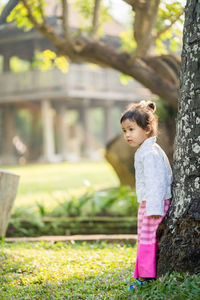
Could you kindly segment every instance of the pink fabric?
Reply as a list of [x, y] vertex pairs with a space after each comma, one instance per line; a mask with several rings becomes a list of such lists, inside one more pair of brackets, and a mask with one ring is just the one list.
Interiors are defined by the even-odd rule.
[[158, 242], [156, 238], [156, 232], [159, 225], [168, 211], [171, 199], [165, 200], [164, 212], [164, 216], [156, 219], [146, 216], [146, 201], [142, 202], [139, 208], [138, 213], [138, 232], [137, 253], [136, 262], [134, 276], [136, 278], [140, 277], [149, 278], [156, 278], [156, 255], [158, 248]]
[[155, 244], [138, 244], [137, 247], [137, 255], [135, 268], [134, 277], [136, 278], [140, 277], [149, 278], [155, 278], [156, 276], [156, 257], [157, 247], [157, 243], [153, 243]]

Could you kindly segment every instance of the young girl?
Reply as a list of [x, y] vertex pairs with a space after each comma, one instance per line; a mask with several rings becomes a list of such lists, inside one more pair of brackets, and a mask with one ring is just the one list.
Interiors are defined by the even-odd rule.
[[158, 119], [155, 113], [156, 109], [156, 103], [149, 101], [148, 102], [142, 101], [141, 102], [130, 105], [126, 111], [122, 114], [121, 120], [122, 129], [124, 134], [124, 138], [131, 147], [135, 147], [139, 146], [135, 154], [134, 167], [135, 165], [136, 190], [137, 200], [140, 204], [138, 212], [138, 230], [137, 253], [133, 284], [130, 285], [128, 289], [130, 291], [134, 290], [137, 286], [144, 285], [147, 281], [147, 279], [156, 278], [156, 255], [158, 242], [156, 238], [156, 232], [159, 224], [160, 224], [167, 212], [170, 204], [172, 175], [171, 168], [167, 157], [165, 153], [162, 149], [156, 142], [157, 135]]

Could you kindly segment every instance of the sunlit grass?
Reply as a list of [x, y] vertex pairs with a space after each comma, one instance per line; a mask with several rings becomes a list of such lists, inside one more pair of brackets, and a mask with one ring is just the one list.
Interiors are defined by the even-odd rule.
[[132, 294], [127, 294], [127, 288], [132, 281], [136, 255], [136, 247], [133, 245], [123, 244], [122, 242], [114, 244], [100, 243], [59, 243], [41, 242], [39, 243], [27, 243], [5, 244], [0, 244], [0, 260], [1, 264], [0, 273], [0, 299], [59, 299], [109, 299], [170, 300], [195, 300], [199, 299], [200, 282], [200, 274], [192, 275], [182, 272], [181, 273], [173, 272], [155, 281], [150, 281], [147, 285], [140, 288]]
[[79, 195], [84, 193], [87, 189], [87, 185], [90, 184], [97, 190], [116, 186], [120, 183], [113, 169], [106, 161], [100, 162], [85, 162], [73, 163], [43, 164], [8, 167], [5, 169], [20, 175], [20, 181], [17, 196], [15, 202], [15, 206], [30, 205], [40, 202], [47, 206], [55, 206], [59, 200], [59, 202], [67, 198], [72, 194]]
[[84, 243], [76, 245], [61, 243], [54, 244], [41, 242], [43, 243], [8, 245], [2, 246], [0, 254], [2, 263], [0, 271], [0, 279], [1, 283], [0, 290], [0, 299], [7, 299], [36, 299], [66, 299], [108, 299], [105, 297], [114, 297], [116, 293], [116, 287], [118, 292], [125, 292], [127, 283], [131, 280], [135, 258], [135, 247], [116, 244], [115, 245], [103, 243], [99, 244], [88, 244]]

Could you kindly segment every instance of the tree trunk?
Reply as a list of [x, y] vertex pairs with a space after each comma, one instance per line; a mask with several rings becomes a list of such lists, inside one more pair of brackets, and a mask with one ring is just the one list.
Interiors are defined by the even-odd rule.
[[122, 185], [128, 185], [132, 187], [136, 186], [135, 185], [134, 174], [134, 163], [133, 159], [135, 151], [136, 150], [132, 148], [126, 144], [124, 139], [122, 135], [118, 135], [108, 143], [106, 147], [105, 156], [106, 160], [111, 164], [117, 174], [119, 178], [121, 186]]
[[14, 200], [16, 195], [19, 178], [19, 176], [15, 174], [1, 170], [0, 173], [0, 237], [4, 237], [6, 232], [11, 212]]
[[200, 5], [199, 1], [193, 0], [188, 0], [185, 10], [185, 19], [183, 37], [183, 41], [182, 60], [180, 78], [180, 90], [178, 106], [177, 129], [175, 144], [175, 149], [173, 167], [173, 181], [172, 190], [173, 198], [169, 212], [163, 223], [159, 226], [158, 234], [160, 238], [158, 266], [158, 275], [164, 274], [168, 271], [179, 270], [187, 271], [194, 273], [199, 270], [200, 266], [200, 130], [199, 126], [200, 122], [200, 32], [199, 28], [200, 24]]

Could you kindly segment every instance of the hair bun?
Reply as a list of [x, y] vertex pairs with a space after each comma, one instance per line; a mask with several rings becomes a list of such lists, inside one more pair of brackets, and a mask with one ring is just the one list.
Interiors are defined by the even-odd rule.
[[149, 108], [154, 112], [152, 113], [156, 112], [156, 104], [154, 102], [148, 101], [147, 106]]

